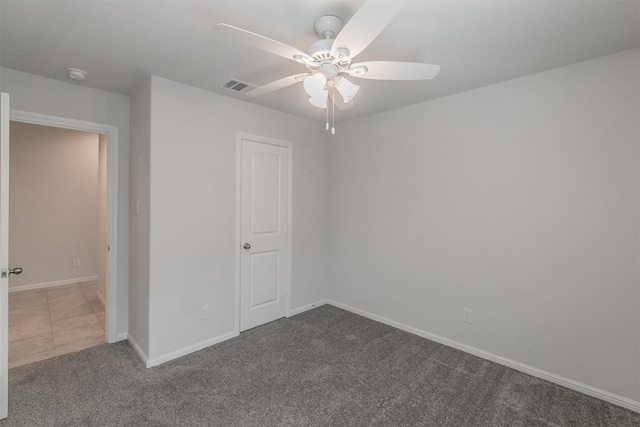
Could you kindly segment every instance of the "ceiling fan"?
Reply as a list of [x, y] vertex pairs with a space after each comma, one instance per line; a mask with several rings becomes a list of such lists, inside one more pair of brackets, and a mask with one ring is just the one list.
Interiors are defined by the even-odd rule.
[[[315, 31], [322, 39], [310, 45], [305, 52], [280, 42], [246, 30], [222, 23], [215, 26], [217, 32], [269, 52], [305, 65], [308, 71], [282, 78], [247, 92], [248, 96], [258, 96], [302, 82], [311, 104], [319, 108], [327, 108], [327, 99], [331, 98], [334, 104], [341, 109], [351, 108], [353, 99], [360, 88], [346, 77], [380, 80], [425, 80], [434, 78], [439, 72], [440, 66], [420, 63], [389, 61], [373, 61], [353, 63], [352, 59], [359, 54], [379, 35], [403, 5], [404, 1], [367, 1], [351, 18], [343, 28], [341, 19], [331, 15], [322, 16], [316, 19], [314, 25]], [[341, 98], [335, 96], [336, 90]]]

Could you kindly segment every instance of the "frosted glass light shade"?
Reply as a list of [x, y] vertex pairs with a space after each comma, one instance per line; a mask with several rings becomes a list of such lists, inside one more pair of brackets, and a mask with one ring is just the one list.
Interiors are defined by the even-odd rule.
[[338, 79], [335, 87], [343, 98], [344, 103], [350, 102], [355, 96], [361, 87], [355, 84], [343, 77]]
[[322, 73], [317, 73], [305, 78], [303, 82], [303, 88], [309, 97], [309, 102], [314, 106], [318, 108], [327, 108], [327, 100], [328, 92], [325, 88], [327, 81], [326, 76]]

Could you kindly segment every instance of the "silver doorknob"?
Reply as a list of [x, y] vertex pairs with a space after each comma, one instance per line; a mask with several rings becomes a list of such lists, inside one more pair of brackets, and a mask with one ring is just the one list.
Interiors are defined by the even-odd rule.
[[18, 275], [22, 273], [23, 271], [23, 269], [19, 267], [18, 267], [16, 268], [15, 268], [7, 270], [6, 269], [2, 269], [0, 273], [0, 278], [7, 278], [9, 274], [14, 274]]
[[243, 246], [243, 248], [247, 250], [251, 248], [251, 245], [249, 243], [245, 243]]

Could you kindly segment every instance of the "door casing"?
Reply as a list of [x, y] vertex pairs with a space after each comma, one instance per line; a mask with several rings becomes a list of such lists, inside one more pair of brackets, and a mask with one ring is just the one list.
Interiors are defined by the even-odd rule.
[[[9, 149], [10, 140], [9, 129], [10, 97], [8, 93], [1, 93], [0, 98], [0, 133], [0, 159], [3, 165], [0, 170], [0, 269], [7, 270], [12, 267], [8, 262], [8, 209]], [[8, 417], [8, 281], [8, 277], [0, 279], [0, 420]]]
[[109, 125], [47, 115], [15, 110], [10, 110], [10, 120], [20, 122], [91, 132], [106, 135], [107, 139], [107, 243], [109, 247], [107, 255], [106, 297], [107, 301], [106, 314], [106, 342], [111, 343], [127, 337], [118, 337], [117, 330], [117, 315], [118, 243], [118, 127]]

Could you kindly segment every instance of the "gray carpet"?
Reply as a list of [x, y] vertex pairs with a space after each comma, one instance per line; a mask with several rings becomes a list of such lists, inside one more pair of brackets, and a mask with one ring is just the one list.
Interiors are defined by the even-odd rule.
[[125, 342], [98, 347], [13, 369], [9, 371], [10, 415], [1, 426], [522, 426], [640, 426], [639, 414], [373, 321], [331, 306], [324, 306], [291, 318], [277, 321], [246, 332], [239, 337], [151, 369], [146, 369], [132, 348]]

